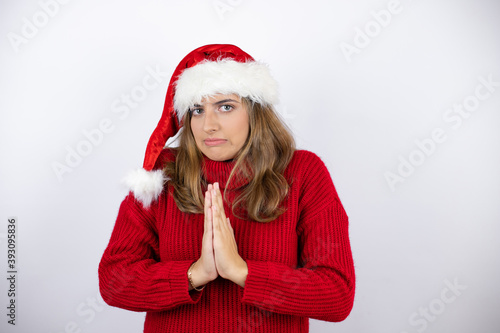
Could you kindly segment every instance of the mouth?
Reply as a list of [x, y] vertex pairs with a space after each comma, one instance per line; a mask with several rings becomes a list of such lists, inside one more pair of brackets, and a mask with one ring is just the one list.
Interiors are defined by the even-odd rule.
[[210, 146], [215, 146], [223, 144], [227, 142], [227, 140], [223, 139], [205, 139], [204, 141], [205, 145]]

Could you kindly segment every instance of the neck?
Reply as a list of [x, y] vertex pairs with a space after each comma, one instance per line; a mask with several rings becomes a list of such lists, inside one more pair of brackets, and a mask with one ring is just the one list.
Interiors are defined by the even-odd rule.
[[204, 155], [203, 162], [203, 172], [202, 177], [206, 180], [208, 184], [212, 184], [218, 182], [221, 189], [231, 189], [239, 187], [249, 182], [242, 177], [237, 174], [233, 175], [233, 176], [229, 184], [226, 184], [232, 171], [236, 163], [236, 159], [232, 159], [224, 161], [216, 161], [212, 160], [205, 156]]

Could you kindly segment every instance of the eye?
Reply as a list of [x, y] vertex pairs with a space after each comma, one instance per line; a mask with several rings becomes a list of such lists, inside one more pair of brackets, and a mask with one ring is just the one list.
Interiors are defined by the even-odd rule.
[[201, 108], [193, 108], [195, 109], [190, 109], [189, 111], [192, 115], [193, 116], [197, 116], [201, 114], [202, 112], [203, 114], [203, 109]]
[[222, 105], [220, 108], [220, 110], [224, 112], [228, 112], [232, 110], [234, 107], [230, 105]]

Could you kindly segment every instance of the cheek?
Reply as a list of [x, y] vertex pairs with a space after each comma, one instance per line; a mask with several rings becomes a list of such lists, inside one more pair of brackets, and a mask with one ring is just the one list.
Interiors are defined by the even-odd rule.
[[195, 140], [198, 141], [199, 136], [200, 132], [199, 126], [197, 126], [197, 122], [195, 121], [191, 121], [190, 125], [191, 129], [191, 131]]
[[238, 143], [239, 145], [243, 145], [247, 138], [249, 134], [249, 124], [247, 119], [243, 119], [243, 120], [237, 130], [238, 136]]

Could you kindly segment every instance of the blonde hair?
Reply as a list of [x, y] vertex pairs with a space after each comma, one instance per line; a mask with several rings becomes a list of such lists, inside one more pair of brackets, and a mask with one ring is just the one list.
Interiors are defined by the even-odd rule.
[[[235, 158], [236, 162], [227, 182], [229, 184], [235, 174], [240, 174], [248, 179], [248, 184], [243, 187], [243, 191], [237, 196], [231, 207], [234, 216], [243, 219], [247, 218], [260, 222], [270, 222], [280, 216], [285, 210], [281, 205], [289, 190], [289, 185], [283, 174], [292, 157], [295, 150], [295, 141], [289, 129], [281, 120], [272, 106], [255, 103], [246, 98], [241, 98], [248, 111], [250, 128], [247, 140]], [[170, 178], [169, 183], [174, 187], [173, 196], [179, 209], [186, 213], [203, 213], [204, 203], [204, 194], [201, 185], [207, 185], [202, 176], [202, 167], [203, 155], [197, 146], [190, 125], [192, 113], [188, 112], [184, 115], [182, 132], [179, 137], [179, 145], [175, 160], [167, 163], [163, 170], [166, 176]], [[239, 216], [236, 211], [246, 212], [247, 217]], [[224, 199], [227, 194], [224, 190]]]

